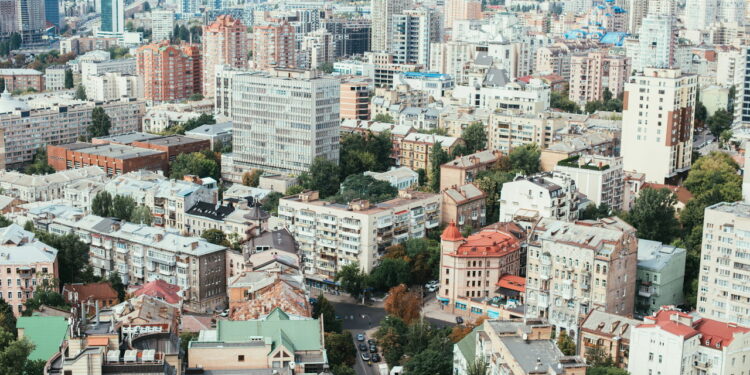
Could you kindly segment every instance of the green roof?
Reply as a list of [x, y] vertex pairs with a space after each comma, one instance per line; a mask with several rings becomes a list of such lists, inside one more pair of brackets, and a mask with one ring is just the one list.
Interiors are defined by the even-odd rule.
[[470, 363], [473, 361], [476, 356], [476, 340], [477, 332], [483, 331], [483, 325], [478, 325], [480, 326], [475, 327], [472, 331], [456, 344], [467, 362]]
[[274, 342], [274, 348], [281, 345], [292, 351], [322, 350], [320, 321], [316, 319], [291, 320], [286, 313], [277, 308], [273, 311], [263, 320], [237, 321], [218, 320], [216, 339], [220, 342], [234, 342], [239, 343], [249, 341], [249, 337], [259, 337], [272, 338]]
[[40, 359], [45, 361], [51, 358], [55, 353], [59, 351], [59, 347], [67, 334], [68, 323], [66, 317], [52, 316], [33, 316], [31, 317], [19, 317], [17, 321], [17, 327], [19, 330], [23, 329], [24, 335], [35, 347], [27, 359], [32, 360]]

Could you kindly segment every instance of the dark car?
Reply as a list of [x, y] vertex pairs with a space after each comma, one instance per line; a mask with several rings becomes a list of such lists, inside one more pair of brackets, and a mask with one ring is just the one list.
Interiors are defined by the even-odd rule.
[[368, 345], [373, 346], [371, 345], [376, 345], [376, 343], [374, 339], [368, 339], [367, 342]]
[[377, 353], [378, 349], [377, 350], [377, 346], [373, 345], [370, 345], [369, 348], [370, 353]]
[[363, 361], [369, 361], [371, 359], [369, 353], [365, 352], [363, 352], [362, 354], [361, 352], [361, 357]]
[[377, 353], [373, 353], [371, 357], [373, 362], [380, 362], [381, 359], [379, 354]]
[[365, 343], [361, 343], [357, 345], [359, 346], [358, 347], [360, 351], [367, 352], [368, 348]]
[[461, 317], [456, 317], [456, 323], [459, 324], [463, 324], [464, 322], [463, 318]]

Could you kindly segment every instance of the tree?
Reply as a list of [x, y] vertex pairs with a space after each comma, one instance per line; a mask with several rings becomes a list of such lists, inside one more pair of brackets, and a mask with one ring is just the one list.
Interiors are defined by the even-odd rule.
[[0, 93], [4, 92], [5, 90], [5, 83], [4, 79], [0, 78]]
[[336, 273], [335, 280], [345, 292], [349, 294], [356, 299], [362, 296], [367, 286], [367, 275], [360, 268], [359, 263], [355, 262], [344, 266]]
[[43, 175], [53, 173], [55, 172], [54, 168], [49, 165], [48, 161], [46, 148], [42, 146], [36, 150], [33, 159], [32, 163], [24, 168], [24, 173], [34, 175]]
[[324, 73], [329, 74], [333, 73], [334, 69], [334, 65], [333, 64], [329, 62], [326, 62], [318, 66], [318, 70], [319, 70]]
[[46, 360], [40, 359], [34, 360], [27, 360], [24, 366], [24, 370], [23, 375], [44, 375], [44, 369], [46, 365]]
[[452, 357], [443, 352], [432, 349], [428, 349], [414, 355], [406, 364], [405, 369], [405, 373], [412, 374], [451, 374], [452, 364]]
[[383, 357], [390, 367], [402, 364], [401, 360], [404, 354], [404, 345], [406, 341], [405, 335], [407, 330], [407, 325], [403, 320], [395, 316], [389, 315], [382, 320], [378, 329], [375, 333], [375, 337], [383, 351]]
[[324, 321], [324, 332], [341, 332], [341, 320], [336, 317], [334, 306], [327, 300], [323, 294], [320, 294], [317, 298], [317, 302], [313, 305], [312, 317], [317, 319], [322, 316]]
[[602, 218], [611, 216], [611, 209], [607, 204], [602, 202], [599, 206], [593, 204], [589, 204], [585, 209], [580, 211], [579, 216], [580, 220], [596, 220]]
[[107, 115], [103, 107], [97, 106], [92, 111], [92, 119], [91, 123], [87, 128], [87, 130], [89, 137], [101, 137], [110, 135], [111, 121], [109, 115]]
[[16, 318], [13, 311], [13, 307], [4, 299], [0, 299], [0, 331], [4, 331], [11, 332], [16, 337]]
[[6, 218], [5, 216], [1, 215], [0, 216], [0, 228], [5, 227], [6, 227], [12, 224], [13, 222]]
[[377, 203], [394, 198], [398, 195], [398, 190], [388, 182], [377, 180], [370, 176], [366, 176], [361, 174], [357, 174], [348, 176], [341, 185], [341, 190], [332, 199], [339, 203], [347, 203], [353, 200], [362, 199], [366, 199], [373, 203]]
[[132, 198], [128, 196], [116, 195], [113, 200], [112, 206], [111, 215], [121, 220], [128, 221], [131, 219], [133, 211], [136, 207], [136, 203]]
[[485, 149], [487, 142], [487, 137], [486, 133], [485, 128], [481, 121], [477, 121], [472, 123], [463, 130], [461, 138], [463, 139], [466, 145], [467, 150], [467, 154], [471, 154]]
[[34, 346], [26, 338], [17, 340], [12, 332], [0, 328], [0, 375], [14, 375], [23, 374], [26, 365], [27, 359]]
[[467, 323], [463, 325], [456, 325], [453, 327], [449, 336], [451, 342], [456, 343], [460, 341], [470, 333], [478, 326], [482, 325], [485, 320], [485, 316], [481, 316], [472, 322]]
[[590, 348], [587, 348], [585, 353], [586, 363], [592, 367], [611, 367], [615, 365], [614, 361], [612, 359], [600, 345], [595, 346]]
[[540, 168], [540, 161], [541, 151], [535, 143], [530, 143], [516, 148], [512, 150], [509, 156], [511, 165], [513, 170], [522, 172], [526, 175], [530, 175], [539, 172]]
[[42, 305], [48, 306], [65, 310], [68, 310], [70, 306], [65, 302], [63, 295], [49, 287], [44, 288], [38, 288], [35, 290], [32, 298], [27, 299], [24, 303], [25, 308], [23, 312], [23, 316], [29, 316]]
[[91, 208], [93, 214], [98, 216], [107, 217], [112, 216], [112, 209], [113, 203], [112, 196], [106, 191], [101, 191], [92, 199]]
[[151, 7], [149, 2], [145, 2], [143, 5], [143, 12], [149, 12], [151, 11]]
[[708, 117], [707, 122], [708, 127], [711, 134], [718, 138], [724, 130], [730, 130], [733, 119], [733, 116], [727, 110], [723, 109], [718, 109], [713, 115]]
[[180, 124], [174, 124], [168, 127], [162, 134], [167, 135], [175, 134], [179, 134], [183, 135], [187, 132], [204, 125], [212, 125], [216, 123], [216, 121], [213, 115], [204, 113], [199, 116], [186, 121]]
[[674, 206], [677, 201], [675, 195], [669, 190], [665, 188], [659, 189], [647, 188], [641, 190], [639, 195], [630, 211], [625, 215], [624, 219], [638, 230], [638, 237], [644, 239], [659, 241], [665, 243], [669, 243], [679, 234], [679, 224], [675, 216], [675, 210]]
[[336, 365], [332, 367], [332, 371], [333, 375], [356, 375], [356, 372], [353, 367], [339, 364], [341, 365]]
[[373, 119], [374, 122], [391, 123], [395, 123], [393, 118], [390, 114], [386, 113], [383, 113], [376, 115]]
[[272, 192], [267, 195], [263, 204], [261, 207], [264, 210], [271, 213], [277, 213], [278, 209], [279, 200], [283, 195], [278, 192]]
[[408, 324], [415, 320], [420, 316], [421, 308], [421, 299], [418, 293], [408, 290], [407, 286], [403, 284], [390, 289], [389, 294], [384, 303], [384, 308], [387, 313], [398, 317]]
[[246, 186], [257, 187], [259, 184], [260, 177], [263, 175], [264, 171], [260, 169], [252, 169], [252, 170], [243, 174], [242, 179], [242, 184]]
[[629, 375], [628, 371], [615, 367], [590, 367], [586, 369], [586, 375]]
[[140, 205], [133, 208], [129, 221], [136, 224], [142, 224], [151, 225], [153, 218], [152, 212], [148, 206]]
[[327, 351], [329, 365], [332, 366], [340, 365], [353, 366], [356, 362], [357, 350], [353, 342], [352, 332], [345, 331], [341, 333], [333, 332], [325, 332], [325, 347]]
[[468, 365], [466, 375], [488, 375], [489, 371], [489, 367], [487, 362], [481, 357], [476, 358]]
[[441, 142], [437, 141], [433, 146], [429, 157], [430, 157], [431, 170], [430, 177], [430, 187], [433, 192], [438, 192], [440, 189], [440, 170], [442, 165], [450, 161], [450, 158], [446, 151], [443, 148]]
[[198, 332], [183, 332], [179, 334], [179, 339], [181, 351], [185, 356], [184, 361], [188, 361], [188, 355], [189, 343], [194, 340], [198, 338]]
[[695, 117], [696, 126], [702, 127], [705, 123], [707, 119], [708, 116], [707, 109], [704, 104], [700, 101], [698, 100], [696, 105], [695, 114], [694, 119]]
[[563, 354], [568, 356], [575, 355], [576, 351], [576, 345], [573, 339], [570, 337], [565, 329], [561, 329], [559, 334], [557, 338], [557, 345], [560, 350]]
[[205, 152], [196, 152], [192, 153], [187, 153], [179, 154], [170, 167], [170, 178], [180, 180], [186, 175], [195, 175], [203, 178], [206, 177], [211, 177], [217, 180], [220, 178], [220, 171], [219, 166], [215, 159], [207, 157]]
[[204, 97], [202, 94], [198, 93], [193, 93], [195, 94], [191, 94], [188, 98], [188, 101], [199, 101], [204, 99]]
[[410, 269], [409, 264], [406, 260], [400, 259], [382, 259], [381, 263], [372, 270], [370, 274], [369, 284], [375, 289], [382, 291], [386, 291], [397, 285], [404, 284], [409, 284], [410, 278]]
[[73, 73], [71, 69], [66, 69], [65, 71], [64, 84], [64, 88], [66, 89], [70, 89], [74, 87], [74, 80]]
[[499, 221], [499, 201], [502, 188], [504, 183], [512, 181], [514, 177], [514, 173], [497, 170], [489, 170], [478, 173], [474, 183], [480, 190], [487, 194], [485, 210], [487, 224], [490, 224]]
[[299, 178], [300, 184], [306, 189], [317, 190], [322, 198], [324, 198], [336, 194], [339, 187], [339, 168], [336, 163], [322, 157], [316, 157], [310, 167], [309, 173], [303, 173]]
[[77, 282], [87, 282], [91, 281], [91, 270], [88, 264], [89, 256], [89, 247], [86, 243], [82, 242], [78, 236], [71, 233], [61, 236], [46, 232], [40, 231], [35, 232], [38, 239], [48, 245], [58, 250], [57, 259], [58, 259], [59, 281], [60, 285]]
[[377, 134], [370, 132], [363, 134], [358, 133], [346, 134], [341, 137], [340, 154], [340, 177], [342, 181], [347, 177], [354, 174], [360, 174], [366, 171], [387, 171], [392, 164], [392, 160], [391, 155], [393, 147], [389, 131], [385, 131]]
[[201, 237], [213, 244], [217, 245], [221, 245], [223, 246], [228, 243], [226, 236], [224, 232], [218, 229], [208, 229], [202, 233]]
[[561, 110], [565, 112], [572, 113], [581, 113], [580, 107], [574, 102], [569, 99], [567, 93], [560, 93], [553, 90], [550, 95], [550, 107]]
[[87, 100], [87, 96], [85, 88], [81, 85], [79, 85], [76, 89], [76, 91], [74, 97], [75, 99], [80, 100]]
[[108, 278], [108, 282], [117, 293], [119, 301], [125, 301], [126, 291], [126, 286], [123, 282], [118, 272], [111, 272]]

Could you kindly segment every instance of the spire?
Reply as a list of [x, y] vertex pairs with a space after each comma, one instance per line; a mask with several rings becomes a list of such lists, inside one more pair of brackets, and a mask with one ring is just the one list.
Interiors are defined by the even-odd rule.
[[452, 220], [443, 232], [440, 238], [445, 241], [458, 241], [465, 240], [461, 233], [456, 226], [454, 221]]

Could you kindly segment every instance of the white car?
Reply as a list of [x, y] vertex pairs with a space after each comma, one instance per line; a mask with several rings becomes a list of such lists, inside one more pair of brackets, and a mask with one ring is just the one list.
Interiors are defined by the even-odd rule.
[[434, 292], [438, 289], [439, 285], [429, 285], [426, 289], [430, 292]]

